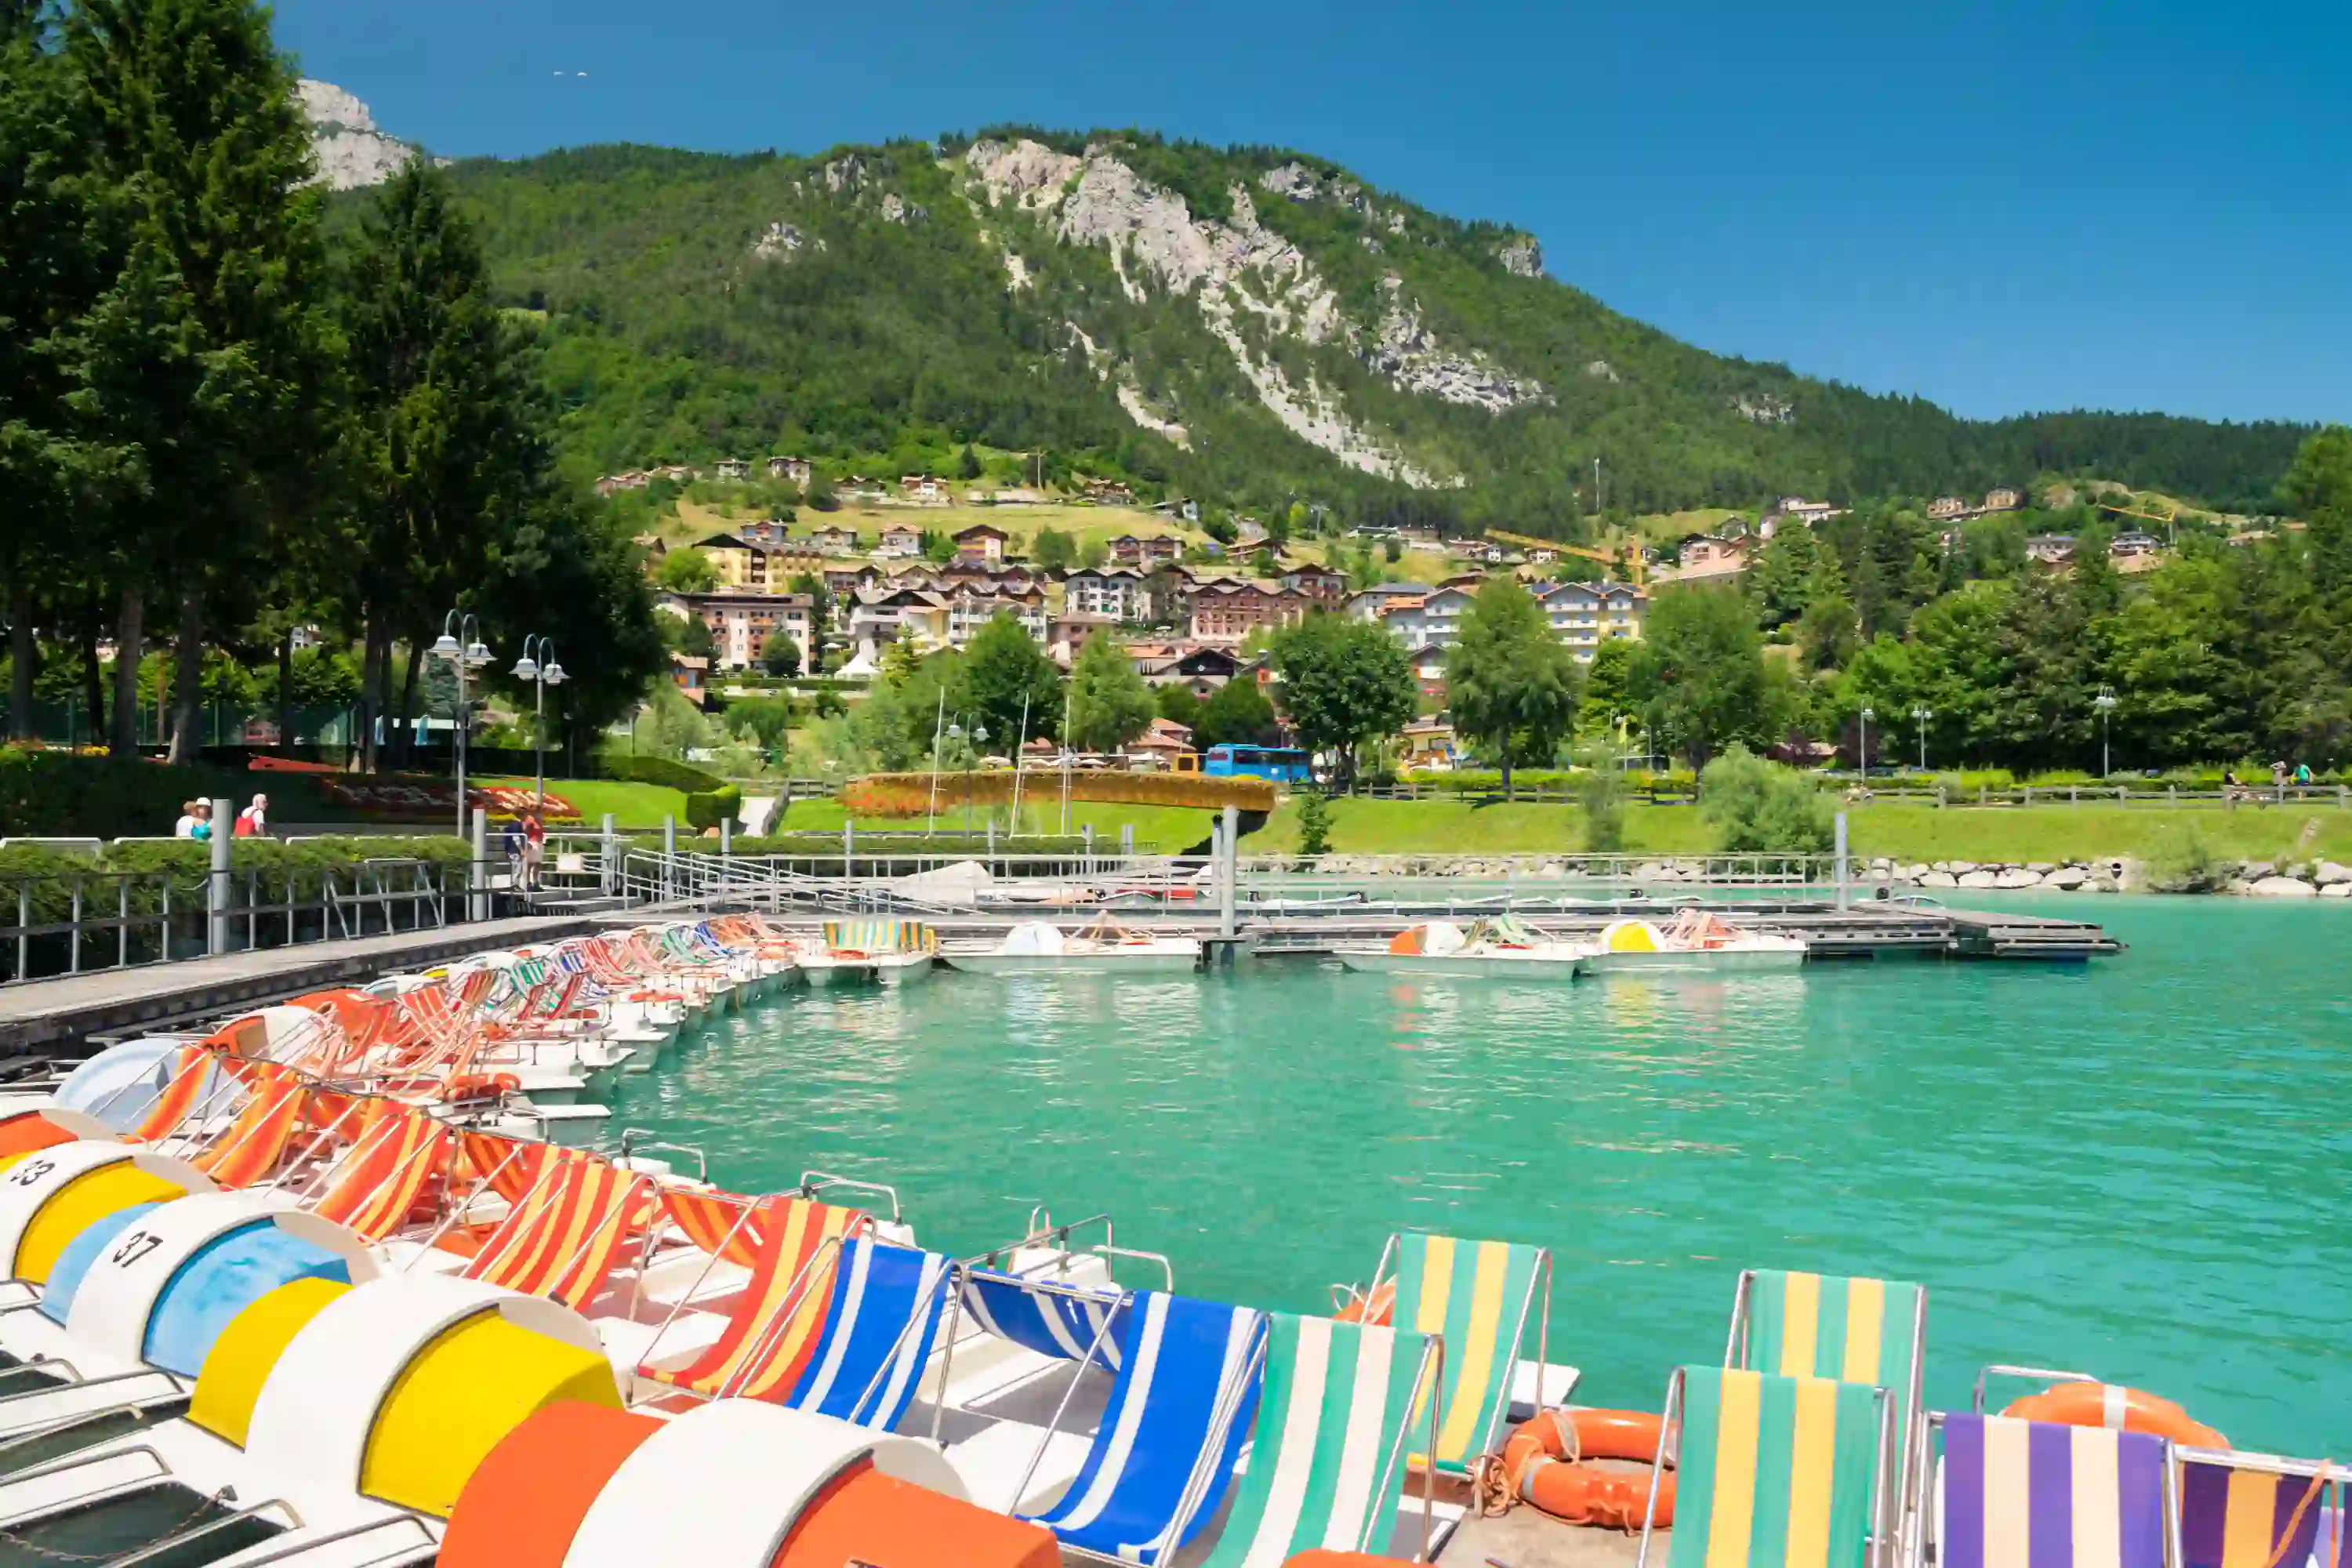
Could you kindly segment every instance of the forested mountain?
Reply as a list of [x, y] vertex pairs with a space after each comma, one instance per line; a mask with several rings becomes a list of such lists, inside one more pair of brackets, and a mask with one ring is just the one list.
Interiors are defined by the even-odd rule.
[[1321, 500], [1353, 517], [1420, 511], [1560, 536], [1584, 529], [1599, 457], [1610, 513], [1753, 503], [1780, 492], [1850, 497], [1974, 492], [2048, 474], [2093, 475], [2227, 507], [2264, 505], [2305, 429], [2141, 415], [2065, 414], [1968, 422], [1918, 398], [1881, 396], [1687, 346], [1544, 274], [1533, 239], [1504, 226], [1446, 218], [1370, 188], [1326, 161], [1285, 151], [1172, 143], [1136, 132], [1070, 135], [1014, 129], [800, 156], [720, 156], [621, 145], [455, 165], [457, 189], [477, 215], [500, 301], [543, 316], [541, 336], [571, 458], [583, 468], [803, 452], [845, 468], [925, 468], [961, 445], [1044, 452], [1046, 473], [1095, 472], [1242, 506]]

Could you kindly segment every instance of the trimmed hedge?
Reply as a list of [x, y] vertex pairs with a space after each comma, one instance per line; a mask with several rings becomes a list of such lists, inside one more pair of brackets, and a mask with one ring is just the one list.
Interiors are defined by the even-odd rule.
[[607, 753], [598, 758], [601, 773], [613, 781], [642, 783], [672, 788], [689, 795], [717, 791], [726, 782], [717, 775], [685, 763], [653, 756], [616, 756]]
[[205, 765], [172, 767], [159, 762], [130, 761], [27, 747], [0, 746], [0, 837], [113, 837], [171, 834], [186, 800], [226, 798], [240, 805], [257, 791], [271, 795], [273, 817], [284, 820], [344, 820], [352, 814], [326, 805], [308, 778], [292, 773], [253, 773]]
[[742, 796], [740, 787], [729, 783], [715, 790], [689, 794], [686, 800], [687, 825], [698, 832], [718, 827], [724, 822], [735, 820], [740, 816]]
[[[1408, 771], [1394, 781], [1397, 784], [1428, 793], [1499, 793], [1503, 785], [1500, 772], [1496, 770]], [[1696, 775], [1685, 768], [1662, 771], [1631, 770], [1622, 774], [1627, 788], [1637, 792], [1655, 789], [1685, 790], [1696, 787]], [[1511, 779], [1515, 789], [1571, 789], [1583, 774], [1561, 769], [1515, 769]]]
[[[1193, 773], [1143, 773], [1102, 770], [1071, 772], [1068, 775], [1070, 799], [1094, 803], [1217, 809], [1231, 805], [1245, 812], [1271, 812], [1276, 801], [1273, 782], [1253, 778], [1213, 778]], [[1007, 770], [936, 774], [922, 773], [869, 774], [852, 781], [842, 789], [840, 799], [851, 814], [889, 816], [925, 815], [933, 803], [1010, 804], [1015, 774]], [[1049, 791], [1058, 797], [1063, 775], [1030, 772], [1024, 794], [1042, 800]]]

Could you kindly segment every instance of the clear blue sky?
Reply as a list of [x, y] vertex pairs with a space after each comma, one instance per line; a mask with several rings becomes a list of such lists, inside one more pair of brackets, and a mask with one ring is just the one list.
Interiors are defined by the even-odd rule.
[[450, 155], [517, 155], [598, 141], [795, 152], [1014, 121], [1063, 128], [1137, 125], [1213, 142], [1267, 142], [1315, 152], [1438, 212], [1512, 223], [1538, 235], [1550, 273], [1686, 340], [1880, 390], [1919, 393], [1970, 416], [2066, 407], [2153, 408], [2219, 418], [2352, 419], [2352, 13], [2343, 0], [1754, 3], [1257, 3], [782, 4], [775, 0], [282, 0], [278, 33], [307, 71], [360, 94], [385, 130]]

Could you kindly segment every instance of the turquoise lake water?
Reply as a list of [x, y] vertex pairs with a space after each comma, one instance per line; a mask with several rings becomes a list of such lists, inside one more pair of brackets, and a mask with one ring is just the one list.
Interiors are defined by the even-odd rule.
[[1370, 1275], [1388, 1233], [1402, 1227], [1549, 1244], [1558, 1255], [1550, 1358], [1583, 1367], [1582, 1402], [1654, 1407], [1674, 1363], [1720, 1361], [1737, 1270], [1751, 1265], [1908, 1279], [1929, 1286], [1929, 1404], [1964, 1409], [1977, 1367], [1994, 1360], [2076, 1369], [2176, 1397], [2241, 1447], [2318, 1456], [2352, 1447], [2352, 1058], [2343, 963], [2352, 910], [2242, 900], [2038, 898], [2009, 907], [2100, 920], [2132, 950], [2088, 967], [1904, 962], [1814, 966], [1797, 975], [1538, 984], [1383, 978], [1288, 961], [1166, 980], [940, 975], [904, 992], [789, 992], [686, 1038], [656, 1073], [623, 1080], [614, 1120], [707, 1149], [714, 1181], [741, 1192], [785, 1188], [812, 1166], [892, 1182], [926, 1245], [969, 1253], [1014, 1238], [1037, 1203], [1061, 1221], [1108, 1209], [1123, 1245], [1168, 1253], [1184, 1292], [1294, 1310], [1328, 1310], [1328, 1284]]

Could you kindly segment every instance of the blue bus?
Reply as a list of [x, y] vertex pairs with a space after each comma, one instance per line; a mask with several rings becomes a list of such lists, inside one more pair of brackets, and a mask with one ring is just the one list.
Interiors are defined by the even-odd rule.
[[1209, 776], [1256, 776], [1279, 783], [1309, 784], [1313, 779], [1310, 756], [1304, 750], [1227, 744], [1220, 744], [1208, 750], [1203, 773]]

